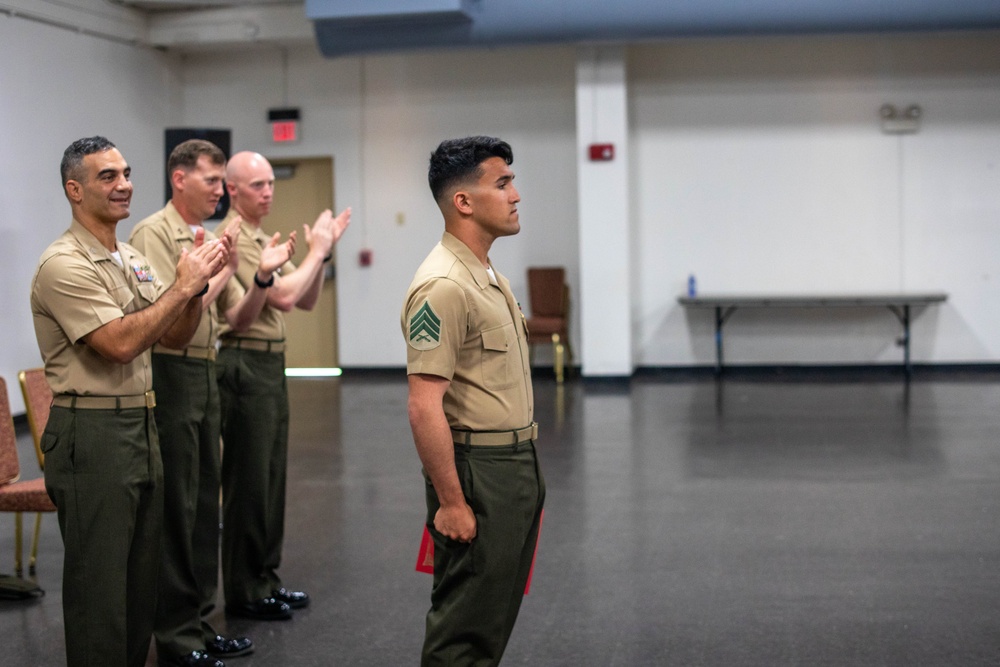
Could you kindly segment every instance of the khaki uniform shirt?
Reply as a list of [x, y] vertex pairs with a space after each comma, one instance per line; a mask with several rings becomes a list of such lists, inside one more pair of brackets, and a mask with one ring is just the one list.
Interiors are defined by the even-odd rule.
[[123, 242], [116, 243], [124, 265], [120, 267], [111, 254], [84, 226], [74, 219], [69, 229], [43, 252], [32, 281], [30, 301], [36, 336], [50, 386], [55, 394], [110, 396], [140, 395], [152, 388], [150, 350], [145, 351], [128, 364], [111, 362], [81, 341], [83, 337], [110, 322], [149, 306], [165, 291], [164, 285], [156, 276], [147, 260], [138, 250]]
[[[237, 247], [240, 259], [236, 278], [244, 289], [248, 289], [254, 279], [264, 249], [271, 240], [271, 236], [243, 221]], [[274, 341], [281, 341], [285, 339], [285, 324], [282, 312], [265, 303], [259, 315], [249, 329], [236, 335], [224, 326], [222, 336], [226, 337], [249, 338]], [[297, 269], [290, 260], [280, 267], [276, 273], [280, 275], [288, 275]], [[232, 209], [220, 225], [225, 227], [236, 214]]]
[[407, 374], [433, 374], [451, 381], [442, 403], [451, 428], [477, 431], [512, 430], [527, 426], [533, 421], [533, 397], [524, 318], [510, 288], [508, 280], [494, 270], [495, 282], [469, 248], [447, 231], [419, 268], [408, 290], [401, 315], [401, 326], [407, 342]]
[[[147, 257], [156, 275], [168, 286], [176, 279], [176, 265], [183, 249], [192, 247], [195, 241], [195, 234], [171, 202], [162, 209], [138, 223], [132, 232], [129, 242]], [[214, 348], [219, 337], [221, 327], [219, 313], [227, 310], [238, 303], [244, 295], [244, 289], [234, 280], [229, 280], [201, 318], [197, 329], [187, 347]], [[205, 242], [218, 238], [211, 231], [205, 230]]]

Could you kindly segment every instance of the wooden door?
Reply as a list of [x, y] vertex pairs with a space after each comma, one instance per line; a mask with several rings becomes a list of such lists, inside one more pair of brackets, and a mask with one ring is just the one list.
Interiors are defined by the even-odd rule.
[[[274, 199], [270, 213], [262, 222], [263, 229], [268, 233], [281, 232], [283, 240], [294, 229], [298, 233], [298, 249], [292, 261], [296, 263], [306, 256], [307, 246], [302, 228], [303, 224], [312, 224], [323, 209], [333, 207], [333, 164], [331, 158], [313, 158], [291, 159], [284, 158], [270, 160], [275, 173]], [[333, 260], [326, 265], [326, 276], [319, 301], [312, 311], [295, 310], [285, 314], [287, 333], [286, 365], [290, 368], [332, 368], [338, 366], [337, 313], [335, 279], [336, 247]]]

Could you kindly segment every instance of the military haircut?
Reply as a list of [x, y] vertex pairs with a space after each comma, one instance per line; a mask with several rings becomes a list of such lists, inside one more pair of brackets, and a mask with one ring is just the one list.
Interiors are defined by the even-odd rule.
[[167, 175], [172, 174], [177, 168], [188, 172], [196, 167], [199, 157], [203, 155], [207, 156], [214, 165], [226, 165], [226, 157], [223, 151], [213, 143], [202, 139], [189, 139], [177, 145], [170, 153], [167, 164]]
[[75, 141], [65, 150], [60, 164], [60, 170], [63, 187], [70, 180], [81, 180], [83, 176], [82, 171], [82, 163], [85, 156], [96, 153], [116, 148], [115, 144], [106, 138], [100, 135], [91, 137], [82, 138]]
[[514, 161], [511, 146], [506, 142], [494, 137], [482, 136], [473, 136], [464, 138], [443, 141], [431, 155], [428, 174], [428, 182], [435, 201], [440, 202], [450, 189], [466, 181], [477, 179], [482, 176], [483, 171], [480, 165], [485, 161], [493, 157], [499, 157], [509, 165]]

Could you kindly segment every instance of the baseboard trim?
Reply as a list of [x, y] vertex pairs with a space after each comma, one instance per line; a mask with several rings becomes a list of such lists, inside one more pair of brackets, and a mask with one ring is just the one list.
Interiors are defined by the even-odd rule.
[[[720, 377], [738, 379], [821, 379], [900, 379], [906, 376], [901, 364], [735, 364], [725, 366]], [[715, 368], [711, 365], [689, 365], [685, 366], [641, 366], [636, 368], [632, 375], [598, 376], [583, 376], [579, 366], [566, 367], [566, 381], [582, 380], [589, 384], [610, 386], [634, 379], [659, 379], [667, 381], [695, 380], [716, 377]], [[973, 363], [921, 363], [912, 365], [912, 379], [966, 378], [975, 379], [1000, 380], [1000, 363], [991, 362]], [[360, 377], [394, 379], [404, 379], [407, 373], [404, 366], [383, 367], [342, 367], [344, 377]], [[532, 367], [532, 377], [538, 379], [554, 379], [553, 368], [546, 366]]]
[[[743, 365], [735, 364], [725, 366], [718, 377], [736, 379], [842, 379], [847, 380], [906, 379], [905, 368], [898, 364], [773, 364]], [[911, 379], [925, 379], [958, 378], [1000, 380], [1000, 363], [963, 363], [911, 364]], [[636, 369], [634, 377], [647, 379], [682, 380], [716, 377], [715, 366], [644, 366]]]

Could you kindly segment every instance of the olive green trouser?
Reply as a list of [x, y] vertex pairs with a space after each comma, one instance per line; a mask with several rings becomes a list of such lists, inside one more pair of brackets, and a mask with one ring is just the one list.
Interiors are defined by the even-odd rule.
[[273, 590], [282, 587], [277, 571], [280, 564], [284, 531], [289, 412], [283, 354], [224, 347], [218, 357], [219, 386], [222, 409], [223, 454], [222, 462], [223, 515], [222, 558], [224, 591], [227, 605], [236, 605], [271, 596]]
[[159, 435], [164, 477], [164, 546], [159, 579], [159, 595], [155, 628], [158, 657], [164, 664], [196, 650], [205, 651], [205, 639], [214, 638], [216, 633], [204, 618], [213, 610], [218, 587], [220, 492], [220, 406], [214, 361], [154, 353], [152, 357], [153, 383], [157, 398], [155, 417]]
[[68, 667], [142, 667], [146, 661], [154, 621], [162, 526], [162, 470], [156, 427], [151, 409], [100, 410], [53, 407], [43, 435], [42, 448], [46, 455], [45, 478], [47, 491], [56, 505], [59, 524], [65, 547], [63, 575], [63, 607]]
[[507, 446], [455, 446], [456, 467], [465, 496], [477, 519], [477, 535], [471, 543], [465, 544], [447, 539], [433, 528], [433, 519], [440, 505], [433, 486], [426, 482], [427, 524], [434, 541], [434, 580], [421, 663], [422, 667], [490, 667], [498, 665], [516, 621], [533, 559], [545, 495], [544, 479], [538, 467], [533, 442]]

